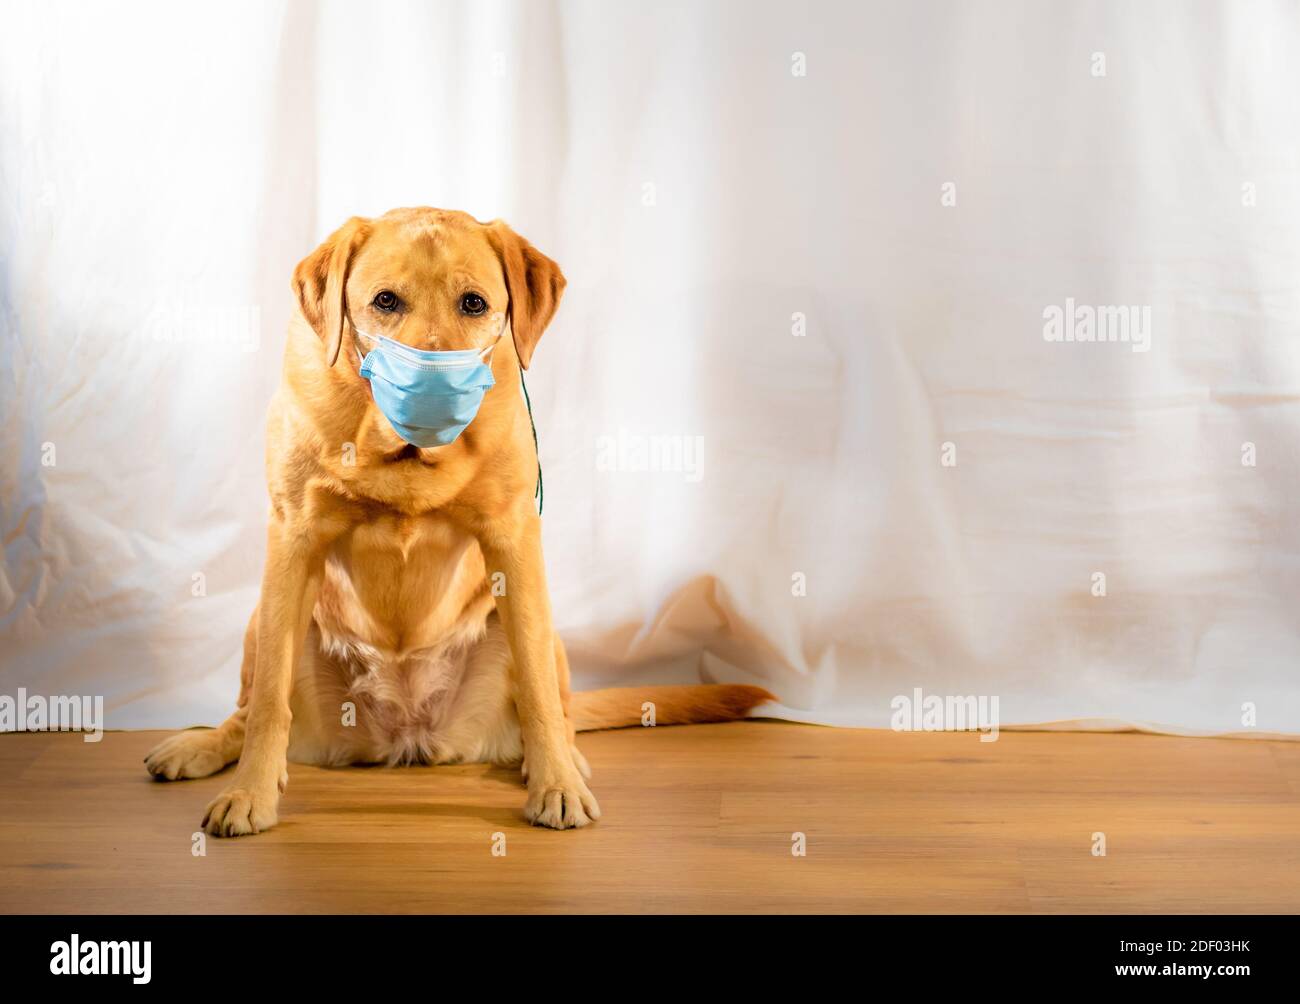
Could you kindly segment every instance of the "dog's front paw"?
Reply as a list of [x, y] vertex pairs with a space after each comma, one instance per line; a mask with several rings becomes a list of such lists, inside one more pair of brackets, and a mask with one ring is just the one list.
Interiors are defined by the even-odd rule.
[[208, 806], [201, 826], [210, 834], [227, 837], [254, 834], [267, 830], [276, 824], [279, 793], [274, 787], [256, 786], [234, 786], [221, 793]]
[[536, 825], [560, 829], [581, 827], [599, 818], [601, 813], [598, 803], [574, 764], [570, 763], [567, 767], [554, 772], [533, 769], [528, 775], [528, 795], [524, 811], [526, 820]]

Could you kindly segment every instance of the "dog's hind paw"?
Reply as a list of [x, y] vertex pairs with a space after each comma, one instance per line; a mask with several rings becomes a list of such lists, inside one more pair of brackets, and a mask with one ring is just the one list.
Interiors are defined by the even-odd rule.
[[223, 756], [214, 730], [198, 729], [178, 733], [167, 738], [152, 749], [143, 760], [149, 773], [159, 780], [192, 779], [206, 777], [223, 769], [227, 762]]

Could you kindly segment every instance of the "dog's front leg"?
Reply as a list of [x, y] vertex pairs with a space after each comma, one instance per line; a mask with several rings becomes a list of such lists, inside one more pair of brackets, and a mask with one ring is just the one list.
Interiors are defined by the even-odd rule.
[[600, 817], [600, 808], [586, 783], [569, 742], [557, 673], [552, 622], [541, 547], [541, 520], [531, 512], [512, 520], [508, 528], [496, 527], [480, 539], [489, 571], [503, 571], [505, 589], [496, 602], [512, 655], [511, 677], [528, 768], [525, 816], [530, 822], [559, 829], [582, 826]]
[[209, 833], [224, 836], [249, 834], [268, 829], [277, 822], [277, 803], [287, 781], [287, 751], [291, 720], [290, 699], [293, 671], [307, 632], [320, 583], [321, 549], [310, 533], [282, 518], [273, 517], [268, 532], [268, 544], [257, 626], [257, 650], [242, 754], [229, 786], [209, 804], [202, 824]]

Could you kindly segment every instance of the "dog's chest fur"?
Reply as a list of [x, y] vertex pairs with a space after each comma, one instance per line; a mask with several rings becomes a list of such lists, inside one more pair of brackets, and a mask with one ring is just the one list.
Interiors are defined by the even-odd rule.
[[316, 682], [355, 708], [355, 722], [346, 733], [347, 757], [392, 763], [434, 762], [440, 758], [439, 736], [446, 732], [474, 644], [483, 636], [486, 618], [493, 606], [480, 551], [475, 541], [449, 521], [435, 516], [413, 517], [385, 514], [358, 526], [340, 540], [330, 554], [315, 612], [322, 658], [317, 660], [318, 671], [334, 678]]

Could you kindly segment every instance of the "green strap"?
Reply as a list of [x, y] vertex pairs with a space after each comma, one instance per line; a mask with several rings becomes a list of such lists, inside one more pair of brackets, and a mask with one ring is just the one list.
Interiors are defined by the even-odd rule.
[[540, 462], [540, 452], [535, 424], [533, 417], [530, 400], [524, 379], [523, 370], [521, 366], [520, 371], [521, 386], [524, 394], [534, 441], [535, 449], [538, 459], [538, 469], [537, 484], [534, 496], [538, 505], [538, 515], [542, 514], [544, 498], [543, 486], [542, 469]]

